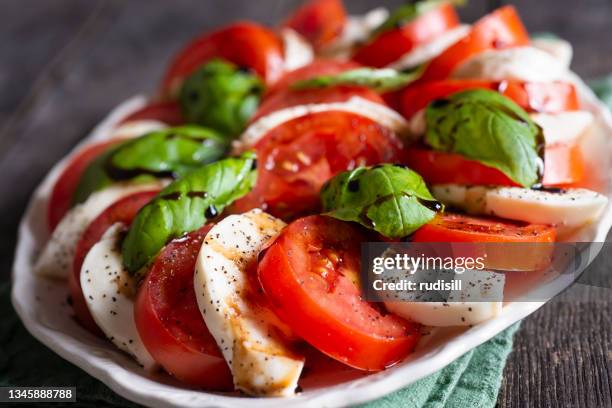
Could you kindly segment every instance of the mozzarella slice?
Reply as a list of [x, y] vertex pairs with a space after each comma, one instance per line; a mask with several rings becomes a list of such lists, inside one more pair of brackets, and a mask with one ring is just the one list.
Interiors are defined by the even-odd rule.
[[110, 227], [99, 242], [94, 245], [88, 253], [84, 260], [81, 272], [81, 286], [89, 310], [95, 322], [108, 338], [112, 342], [121, 350], [126, 352], [134, 357], [138, 363], [148, 370], [155, 368], [156, 364], [140, 339], [134, 320], [134, 299], [137, 288], [136, 284], [123, 265], [120, 250], [120, 242], [125, 231], [125, 225], [118, 223]]
[[133, 138], [141, 136], [148, 133], [169, 128], [166, 124], [160, 121], [154, 120], [137, 120], [119, 124], [112, 132], [109, 137], [109, 139], [118, 138]]
[[570, 111], [553, 114], [549, 114], [539, 113], [530, 115], [533, 120], [542, 128], [547, 145], [558, 143], [571, 143], [575, 142], [593, 126], [594, 122], [594, 118], [593, 114], [587, 111]]
[[475, 55], [459, 65], [452, 74], [452, 78], [459, 79], [483, 79], [499, 81], [512, 79], [521, 81], [542, 82], [548, 82], [558, 80], [572, 81], [573, 77], [569, 70], [558, 60], [548, 53], [537, 48], [527, 46], [510, 48], [499, 50], [490, 50]]
[[403, 318], [417, 322], [423, 325], [441, 327], [474, 325], [493, 318], [497, 316], [502, 310], [503, 302], [399, 302], [385, 302], [386, 309]]
[[251, 395], [284, 396], [293, 395], [304, 363], [304, 358], [292, 352], [288, 346], [287, 331], [284, 326], [261, 299], [260, 289], [252, 286], [254, 269], [259, 252], [273, 240], [284, 226], [283, 222], [259, 210], [253, 210], [240, 215], [230, 215], [214, 226], [208, 233], [198, 256], [194, 284], [198, 304], [206, 324], [222, 352], [232, 372], [235, 387]]
[[398, 70], [410, 69], [429, 61], [439, 55], [451, 46], [464, 37], [470, 32], [470, 25], [461, 25], [444, 33], [427, 42], [416, 47], [386, 67]]
[[284, 60], [285, 70], [290, 71], [301, 67], [307, 65], [313, 61], [314, 57], [314, 53], [312, 48], [306, 40], [294, 30], [285, 27], [281, 32], [284, 48]]
[[547, 224], [570, 227], [578, 227], [597, 219], [608, 203], [608, 198], [594, 191], [580, 188], [559, 190], [536, 190], [517, 187], [501, 187], [467, 186], [453, 184], [433, 185], [431, 189], [433, 195], [444, 204], [462, 209], [469, 213], [489, 215], [515, 220], [541, 224]]
[[279, 110], [271, 113], [260, 118], [251, 124], [241, 136], [239, 149], [248, 149], [254, 145], [272, 129], [284, 123], [299, 117], [314, 113], [330, 111], [337, 111], [353, 113], [373, 120], [393, 131], [400, 136], [409, 137], [411, 133], [407, 121], [398, 113], [392, 109], [384, 105], [370, 101], [360, 97], [353, 97], [344, 102], [299, 105]]
[[77, 243], [81, 235], [92, 221], [106, 208], [123, 197], [139, 191], [161, 188], [162, 182], [157, 183], [137, 184], [128, 184], [124, 183], [116, 184], [94, 193], [83, 203], [75, 206], [68, 212], [56, 227], [34, 267], [35, 274], [51, 278], [66, 279], [71, 269]]
[[368, 40], [371, 35], [372, 31], [382, 24], [389, 16], [389, 11], [383, 7], [379, 7], [370, 11], [363, 15], [355, 16], [349, 16], [340, 37], [331, 44], [320, 51], [326, 57], [340, 59], [349, 59], [352, 51], [354, 47]]
[[573, 50], [571, 44], [567, 41], [556, 38], [535, 38], [531, 40], [531, 45], [548, 53], [554, 57], [564, 66], [569, 69], [573, 55]]

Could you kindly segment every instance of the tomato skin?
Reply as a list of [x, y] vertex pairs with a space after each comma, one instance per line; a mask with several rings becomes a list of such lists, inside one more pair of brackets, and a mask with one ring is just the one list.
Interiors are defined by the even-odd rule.
[[238, 22], [211, 33], [207, 33], [197, 38], [187, 45], [174, 59], [170, 65], [162, 81], [162, 94], [166, 96], [175, 95], [183, 79], [191, 74], [201, 65], [214, 58], [223, 58], [239, 66], [251, 68], [267, 82], [271, 83], [277, 80], [283, 72], [283, 48], [280, 39], [270, 30], [257, 24], [249, 22]]
[[326, 59], [317, 59], [307, 65], [285, 73], [279, 80], [268, 88], [266, 92], [266, 98], [274, 94], [278, 91], [283, 91], [290, 87], [295, 82], [313, 78], [314, 77], [326, 75], [333, 75], [361, 67], [361, 65], [351, 61], [342, 61]]
[[291, 28], [301, 35], [312, 44], [315, 49], [319, 49], [335, 40], [342, 32], [347, 19], [347, 14], [342, 2], [342, 0], [310, 0], [296, 10], [287, 20], [284, 24], [285, 27]]
[[78, 322], [84, 327], [91, 332], [102, 337], [104, 336], [91, 315], [82, 291], [80, 279], [81, 267], [86, 256], [89, 251], [102, 237], [107, 230], [114, 224], [119, 222], [127, 225], [131, 224], [139, 209], [151, 200], [158, 192], [158, 190], [149, 190], [135, 193], [121, 199], [110, 206], [101, 213], [87, 228], [79, 240], [76, 247], [72, 270], [69, 276], [69, 285], [73, 308]]
[[[295, 221], [283, 230], [278, 238], [266, 251], [258, 266], [258, 276], [265, 293], [277, 315], [284, 321], [302, 338], [327, 355], [354, 368], [371, 371], [381, 370], [398, 362], [413, 350], [420, 336], [418, 326], [391, 314], [384, 315], [371, 304], [363, 300], [358, 282], [360, 241], [366, 239], [357, 228], [350, 224], [323, 216], [309, 216]], [[321, 274], [319, 265], [325, 265], [325, 274]]]
[[87, 166], [101, 154], [121, 141], [117, 139], [113, 139], [88, 145], [74, 155], [60, 174], [56, 181], [50, 196], [47, 211], [48, 229], [51, 233], [72, 206], [73, 197], [81, 177]]
[[544, 174], [542, 182], [543, 186], [564, 187], [574, 187], [579, 186], [586, 176], [586, 166], [580, 145], [577, 144], [556, 143], [551, 145], [546, 145], [544, 156]]
[[458, 65], [474, 55], [490, 49], [501, 49], [525, 45], [529, 45], [529, 36], [513, 6], [504, 6], [481, 18], [475, 23], [467, 36], [457, 42], [431, 61], [427, 66], [422, 76], [418, 81], [423, 82], [447, 78]]
[[421, 175], [428, 184], [443, 184], [452, 183], [466, 185], [487, 185], [520, 186], [499, 170], [484, 165], [476, 161], [467, 159], [460, 155], [455, 153], [441, 152], [425, 148], [411, 147], [406, 150], [405, 163], [412, 169]]
[[449, 3], [443, 3], [438, 7], [418, 17], [412, 21], [399, 28], [387, 31], [377, 36], [374, 40], [360, 48], [356, 52], [353, 56], [354, 60], [364, 65], [382, 68], [392, 63], [411, 51], [417, 46], [430, 41], [459, 25], [459, 18], [453, 6]]
[[511, 80], [498, 81], [478, 80], [443, 80], [423, 83], [408, 87], [401, 91], [399, 111], [409, 119], [435, 99], [444, 98], [461, 91], [472, 89], [487, 89], [496, 91], [511, 99], [525, 110], [533, 112], [553, 113], [580, 109], [575, 87], [570, 83], [561, 82], [541, 83], [534, 83]]
[[157, 102], [153, 102], [148, 104], [142, 108], [130, 114], [121, 121], [122, 124], [133, 121], [144, 120], [156, 120], [164, 123], [170, 126], [177, 126], [185, 123], [179, 104], [174, 101], [161, 101]]
[[280, 218], [287, 219], [317, 211], [320, 206], [319, 190], [324, 183], [338, 173], [361, 165], [372, 165], [380, 163], [401, 161], [402, 144], [393, 132], [370, 119], [349, 112], [327, 111], [302, 116], [279, 125], [266, 134], [255, 146], [259, 164], [257, 182], [253, 190], [234, 204], [232, 211], [245, 211], [258, 207]]
[[206, 233], [212, 228], [212, 223], [184, 237], [170, 242], [160, 253], [151, 267], [139, 290], [135, 306], [135, 322], [142, 341], [155, 360], [168, 372], [181, 381], [191, 385], [211, 390], [232, 390], [233, 386], [231, 373], [213, 337], [208, 330], [199, 310], [193, 286], [193, 276], [198, 253]]
[[412, 242], [466, 242], [499, 243], [548, 243], [555, 242], [556, 236], [556, 231], [552, 226], [544, 225], [523, 223], [486, 217], [477, 217], [459, 214], [445, 213], [439, 215], [414, 233], [412, 237]]

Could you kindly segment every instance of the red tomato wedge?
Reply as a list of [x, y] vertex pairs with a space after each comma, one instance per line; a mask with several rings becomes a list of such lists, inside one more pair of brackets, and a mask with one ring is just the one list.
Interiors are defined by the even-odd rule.
[[335, 40], [342, 32], [347, 19], [347, 14], [342, 2], [342, 0], [310, 0], [295, 11], [287, 20], [284, 24], [285, 27], [291, 28], [300, 34], [313, 45], [314, 49], [319, 49]]
[[47, 214], [48, 229], [51, 233], [64, 216], [72, 206], [73, 197], [81, 177], [87, 166], [101, 154], [122, 140], [114, 139], [102, 142], [94, 143], [85, 147], [74, 155], [70, 160], [68, 164], [63, 170], [55, 183], [49, 199]]
[[449, 213], [444, 213], [436, 217], [429, 223], [417, 230], [412, 237], [412, 242], [458, 242], [507, 243], [546, 243], [555, 242], [556, 232], [554, 228], [548, 225], [530, 224], [483, 217], [478, 217]]
[[177, 126], [185, 123], [178, 103], [174, 101], [162, 101], [151, 103], [125, 117], [120, 123], [124, 123], [141, 120], [154, 120], [162, 122], [170, 126]]
[[359, 283], [360, 253], [360, 242], [367, 240], [356, 227], [348, 223], [318, 215], [298, 219], [285, 228], [277, 239], [266, 251], [258, 266], [258, 276], [265, 293], [277, 315], [283, 320], [301, 337], [323, 353], [354, 368], [371, 371], [381, 370], [398, 362], [412, 352], [420, 336], [419, 326], [391, 314], [385, 314], [375, 305], [364, 300]]
[[411, 147], [406, 150], [405, 163], [413, 170], [420, 174], [428, 184], [441, 184], [452, 183], [466, 185], [487, 185], [520, 186], [499, 170], [485, 165], [473, 160], [468, 159], [459, 154], [437, 151], [426, 148]]
[[87, 254], [90, 250], [102, 237], [107, 230], [114, 224], [119, 222], [128, 225], [133, 221], [138, 211], [154, 197], [159, 192], [155, 190], [134, 193], [121, 199], [104, 210], [87, 228], [77, 243], [72, 271], [69, 275], [69, 286], [74, 310], [76, 317], [80, 324], [94, 334], [102, 334], [90, 313], [83, 294], [80, 281], [81, 267]]
[[525, 110], [532, 112], [555, 113], [580, 109], [576, 90], [573, 84], [558, 81], [549, 83], [527, 82], [512, 80], [499, 81], [477, 80], [444, 80], [423, 83], [407, 87], [400, 95], [400, 112], [408, 119], [426, 106], [435, 99], [444, 98], [461, 91], [480, 88], [496, 91], [511, 99]]
[[276, 92], [265, 99], [262, 103], [251, 121], [252, 122], [270, 113], [287, 108], [300, 105], [330, 103], [344, 102], [353, 97], [359, 97], [377, 103], [385, 105], [385, 103], [381, 96], [372, 90], [361, 87], [356, 87], [336, 86], [338, 87], [321, 88], [302, 90], [294, 90], [287, 88]]
[[249, 22], [238, 22], [217, 31], [200, 36], [187, 45], [174, 59], [167, 70], [162, 83], [162, 93], [167, 96], [176, 94], [183, 79], [193, 73], [197, 68], [211, 59], [216, 58], [225, 59], [239, 66], [251, 68], [267, 82], [271, 83], [277, 80], [283, 72], [283, 47], [281, 42], [274, 32], [260, 25]]
[[542, 183], [545, 186], [566, 187], [579, 186], [586, 176], [586, 166], [580, 145], [576, 144], [555, 143], [546, 146], [544, 156], [544, 175]]
[[362, 165], [371, 165], [388, 162], [399, 162], [402, 148], [401, 142], [393, 132], [370, 119], [353, 113], [337, 111], [327, 111], [295, 118], [274, 128], [255, 145], [259, 164], [257, 183], [254, 189], [246, 196], [236, 202], [232, 211], [237, 212], [259, 207], [281, 218], [290, 219], [296, 216], [311, 213], [320, 208], [319, 190], [325, 182], [338, 173]]
[[441, 5], [425, 13], [399, 28], [383, 32], [367, 44], [357, 50], [353, 56], [354, 60], [364, 65], [378, 67], [384, 67], [397, 60], [412, 50], [417, 46], [430, 41], [459, 25], [459, 18], [453, 6], [449, 3], [442, 3]]
[[343, 61], [324, 59], [317, 59], [311, 63], [300, 68], [285, 73], [276, 83], [269, 87], [266, 93], [266, 97], [273, 94], [278, 91], [285, 90], [295, 83], [295, 82], [313, 78], [313, 77], [338, 74], [343, 72], [361, 67], [359, 64], [349, 61]]
[[448, 77], [456, 67], [470, 57], [490, 49], [501, 49], [525, 45], [529, 45], [529, 36], [513, 6], [504, 6], [487, 15], [476, 22], [468, 35], [457, 42], [431, 61], [427, 66], [419, 81], [421, 82], [444, 79]]
[[168, 372], [181, 381], [191, 385], [213, 390], [232, 390], [232, 375], [213, 337], [207, 328], [198, 307], [194, 289], [194, 274], [197, 257], [204, 238], [213, 225], [207, 225], [202, 228], [183, 237], [172, 241], [161, 251], [154, 262], [140, 288], [135, 306], [135, 321], [140, 336], [145, 346], [155, 360]]

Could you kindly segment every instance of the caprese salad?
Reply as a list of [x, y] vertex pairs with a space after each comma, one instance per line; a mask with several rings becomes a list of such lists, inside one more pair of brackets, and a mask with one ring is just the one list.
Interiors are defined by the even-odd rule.
[[48, 204], [48, 226], [51, 236], [34, 268], [42, 276], [67, 279], [77, 322], [130, 355], [147, 370], [162, 369], [187, 385], [209, 390], [238, 390], [253, 396], [293, 396], [299, 389], [300, 376], [313, 349], [357, 370], [380, 371], [402, 361], [415, 349], [425, 326], [473, 325], [496, 316], [502, 303], [450, 304], [443, 308], [428, 304], [366, 302], [359, 282], [360, 244], [367, 241], [464, 242], [554, 242], [562, 231], [594, 222], [607, 204], [606, 196], [583, 187], [589, 177], [581, 144], [594, 125], [593, 114], [583, 109], [569, 65], [571, 46], [559, 39], [530, 39], [513, 6], [502, 7], [470, 25], [460, 23], [453, 1], [428, 0], [409, 3], [391, 12], [379, 8], [363, 16], [348, 16], [340, 0], [314, 0], [307, 2], [276, 28], [243, 21], [204, 34], [189, 43], [170, 63], [158, 92], [145, 107], [123, 118], [103, 142], [91, 143], [73, 155], [55, 182]]

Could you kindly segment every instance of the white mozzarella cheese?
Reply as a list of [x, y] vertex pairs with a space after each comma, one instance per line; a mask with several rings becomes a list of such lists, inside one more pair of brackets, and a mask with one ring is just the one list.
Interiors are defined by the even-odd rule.
[[292, 29], [284, 28], [281, 32], [284, 48], [284, 62], [285, 70], [289, 71], [297, 69], [312, 62], [314, 58], [314, 53], [312, 48], [308, 42], [300, 35]]
[[163, 122], [155, 120], [136, 120], [120, 124], [112, 131], [109, 137], [110, 139], [117, 138], [135, 138], [151, 132], [166, 129], [168, 126]]
[[431, 191], [436, 198], [447, 205], [459, 208], [473, 214], [483, 214], [532, 223], [547, 224], [569, 227], [578, 227], [597, 219], [608, 203], [608, 198], [594, 191], [580, 188], [557, 191], [536, 190], [517, 187], [501, 187], [467, 186], [453, 184], [433, 185]]
[[92, 221], [106, 208], [123, 197], [139, 191], [161, 188], [162, 183], [133, 184], [119, 183], [94, 193], [83, 203], [75, 206], [65, 215], [56, 227], [34, 267], [35, 274], [51, 278], [66, 279], [71, 269], [77, 243], [81, 235]]
[[501, 302], [385, 302], [386, 308], [391, 312], [401, 317], [429, 326], [441, 327], [474, 325], [495, 317], [501, 312], [503, 303]]
[[155, 362], [143, 344], [137, 331], [134, 319], [134, 299], [137, 289], [136, 284], [123, 265], [120, 250], [120, 241], [125, 231], [125, 225], [118, 223], [110, 227], [99, 242], [94, 245], [88, 253], [84, 260], [81, 272], [81, 287], [89, 310], [94, 320], [110, 341], [123, 351], [133, 356], [139, 364], [148, 370], [155, 368]]
[[594, 118], [593, 114], [587, 111], [569, 111], [552, 114], [538, 113], [530, 115], [533, 120], [542, 128], [546, 142], [549, 145], [556, 143], [572, 143], [576, 141], [590, 129], [594, 123]]
[[343, 102], [298, 105], [273, 112], [258, 119], [250, 125], [241, 136], [240, 141], [239, 149], [248, 149], [254, 145], [272, 129], [284, 123], [299, 117], [314, 113], [330, 111], [337, 111], [353, 113], [373, 120], [393, 131], [401, 137], [408, 137], [411, 135], [408, 123], [401, 115], [392, 109], [384, 105], [370, 101], [360, 97], [353, 97], [348, 100]]
[[561, 64], [569, 69], [573, 55], [573, 50], [571, 44], [567, 41], [561, 39], [555, 38], [535, 38], [531, 40], [531, 45], [548, 53], [557, 59]]
[[535, 47], [526, 46], [495, 50], [490, 50], [475, 55], [459, 65], [450, 76], [456, 79], [471, 79], [504, 80], [509, 79], [522, 81], [541, 82], [548, 82], [558, 80], [572, 81], [573, 77], [569, 70], [558, 60], [550, 54]]
[[239, 215], [231, 215], [219, 222], [208, 232], [198, 256], [194, 284], [198, 304], [206, 324], [222, 352], [232, 372], [235, 387], [251, 395], [270, 396], [288, 396], [294, 394], [305, 359], [296, 354], [287, 346], [290, 335], [285, 327], [261, 299], [259, 288], [253, 287], [252, 280], [258, 254], [275, 238], [285, 224], [281, 221], [259, 210], [253, 210]]
[[469, 33], [470, 29], [470, 25], [461, 25], [446, 32], [423, 44], [419, 45], [392, 63], [387, 67], [399, 70], [410, 69], [427, 62], [436, 57]]

